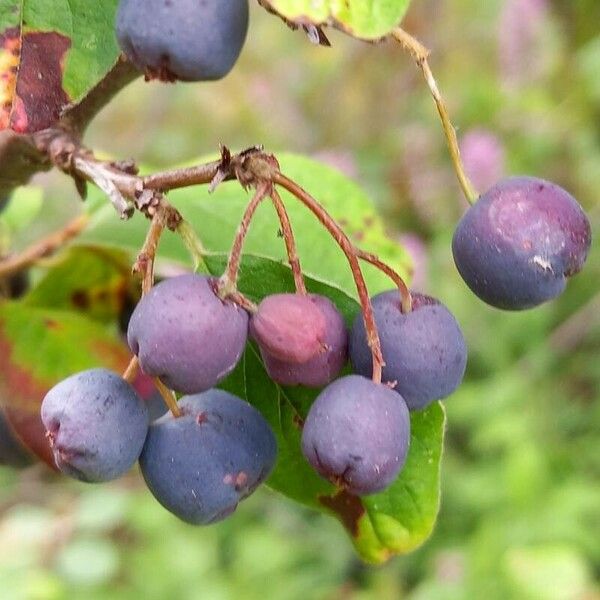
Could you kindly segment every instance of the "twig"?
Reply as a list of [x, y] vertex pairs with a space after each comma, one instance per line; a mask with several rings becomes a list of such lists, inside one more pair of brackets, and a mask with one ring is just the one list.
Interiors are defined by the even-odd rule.
[[415, 38], [401, 28], [396, 28], [391, 34], [402, 46], [406, 50], [411, 53], [423, 75], [435, 102], [442, 124], [455, 172], [464, 195], [470, 204], [474, 204], [479, 196], [465, 172], [461, 159], [459, 147], [455, 129], [451, 122], [447, 108], [440, 93], [428, 62], [429, 51]]
[[132, 216], [134, 209], [133, 199], [135, 196], [135, 177], [121, 172], [109, 165], [100, 161], [92, 160], [81, 157], [74, 157], [72, 164], [73, 169], [81, 177], [93, 183], [108, 196], [116, 211], [122, 219], [126, 219]]
[[411, 312], [412, 308], [412, 298], [409, 290], [406, 284], [400, 275], [393, 269], [373, 254], [364, 251], [359, 248], [355, 247], [355, 252], [359, 259], [361, 259], [371, 264], [384, 273], [396, 284], [400, 293], [401, 301], [401, 309], [404, 314]]
[[132, 205], [148, 216], [153, 216], [146, 209], [145, 199], [158, 196], [167, 191], [195, 185], [210, 184], [210, 192], [222, 181], [238, 179], [243, 186], [255, 185], [260, 181], [268, 180], [272, 170], [276, 168], [273, 157], [264, 153], [261, 146], [250, 147], [234, 155], [226, 148], [222, 146], [221, 159], [191, 167], [169, 170], [139, 177], [134, 164], [130, 162], [103, 161], [98, 159], [69, 132], [61, 129], [49, 129], [35, 135], [36, 148], [50, 159], [50, 163], [77, 180], [91, 182], [107, 193], [121, 216], [127, 219], [132, 213]]
[[175, 418], [178, 418], [182, 416], [182, 412], [177, 403], [176, 397], [171, 390], [169, 390], [157, 376], [153, 381], [157, 389], [163, 398], [167, 406]]
[[317, 201], [301, 187], [282, 173], [278, 172], [273, 175], [273, 182], [280, 185], [293, 195], [309, 209], [327, 229], [345, 254], [349, 263], [357, 289], [362, 309], [367, 336], [367, 340], [373, 356], [373, 381], [381, 384], [382, 370], [384, 363], [380, 340], [366, 284], [352, 243], [338, 224]]
[[218, 291], [220, 297], [224, 298], [229, 296], [237, 291], [237, 281], [244, 242], [252, 219], [257, 208], [266, 196], [269, 195], [271, 185], [267, 183], [262, 183], [257, 188], [253, 197], [247, 206], [237, 230], [229, 257], [225, 272], [219, 280]]
[[305, 286], [300, 263], [297, 252], [294, 234], [287, 211], [279, 193], [273, 188], [270, 195], [278, 216], [280, 222], [282, 233], [285, 242], [289, 262], [293, 275], [297, 293], [306, 295], [307, 291]]
[[48, 170], [53, 166], [47, 155], [37, 148], [32, 136], [19, 134], [7, 129], [0, 131], [0, 197], [8, 197], [15, 188], [26, 184], [35, 173]]
[[[201, 165], [178, 169], [174, 169], [149, 175], [141, 178], [144, 189], [153, 189], [165, 191], [186, 187], [211, 183], [218, 173], [222, 161], [219, 160]], [[230, 178], [234, 179], [233, 173]]]
[[18, 254], [10, 256], [0, 261], [0, 279], [22, 270], [30, 266], [39, 260], [52, 254], [58, 250], [83, 231], [89, 220], [88, 215], [82, 214], [73, 219], [64, 227], [58, 231], [54, 232], [30, 246]]
[[75, 105], [68, 107], [63, 113], [60, 120], [62, 126], [78, 135], [82, 135], [87, 126], [101, 109], [124, 87], [142, 74], [131, 63], [121, 56], [112, 68], [94, 88], [80, 101]]

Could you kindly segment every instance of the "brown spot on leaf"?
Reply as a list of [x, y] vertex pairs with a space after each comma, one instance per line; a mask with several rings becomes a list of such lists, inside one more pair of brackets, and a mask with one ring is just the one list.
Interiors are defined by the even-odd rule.
[[359, 497], [351, 494], [345, 490], [341, 490], [335, 496], [318, 496], [319, 503], [336, 514], [343, 524], [354, 538], [358, 536], [358, 524], [360, 519], [365, 513], [365, 509]]
[[73, 305], [77, 308], [81, 310], [85, 310], [89, 308], [90, 302], [88, 295], [85, 290], [75, 290], [71, 295], [71, 301]]
[[70, 38], [55, 32], [27, 32], [23, 34], [19, 29], [13, 28], [5, 31], [0, 37], [0, 103], [3, 107], [0, 111], [0, 129], [10, 128], [19, 133], [31, 133], [51, 126], [56, 123], [64, 106], [70, 101], [62, 86], [65, 56], [71, 44]]

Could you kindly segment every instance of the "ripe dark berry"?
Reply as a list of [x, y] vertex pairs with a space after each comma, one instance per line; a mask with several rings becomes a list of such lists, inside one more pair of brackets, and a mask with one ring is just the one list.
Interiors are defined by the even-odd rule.
[[517, 177], [503, 180], [484, 194], [468, 210], [459, 223], [454, 235], [452, 246], [455, 263], [463, 279], [475, 294], [494, 307], [511, 310], [519, 310], [533, 307], [557, 296], [564, 290], [567, 278], [577, 273], [583, 267], [591, 242], [591, 231], [589, 222], [581, 207], [573, 197], [557, 185], [541, 179], [529, 177]]
[[395, 479], [404, 464], [408, 452], [410, 437], [410, 422], [408, 409], [402, 397], [388, 387], [357, 375], [350, 375], [337, 380], [324, 389], [312, 405], [304, 425], [302, 437], [302, 450], [305, 457], [321, 476], [357, 495], [367, 495], [383, 490]]
[[67, 475], [86, 482], [100, 482], [114, 479], [122, 475], [135, 463], [142, 449], [148, 427], [148, 414], [145, 404], [132, 387], [117, 374], [105, 369], [91, 369], [69, 377], [55, 386], [46, 394], [41, 407], [41, 416], [54, 456], [57, 467]]
[[[396, 289], [375, 296], [372, 301], [375, 320], [379, 333], [384, 361], [383, 382], [396, 382], [394, 389], [403, 397], [411, 410], [421, 409], [434, 401], [450, 395], [461, 382], [465, 371], [467, 356], [466, 344], [458, 323], [446, 307], [434, 298], [413, 292], [413, 310], [406, 314], [401, 311], [399, 294]], [[362, 316], [356, 317], [350, 338], [350, 356], [355, 372], [369, 378], [372, 373], [372, 358], [367, 342]]]
[[248, 27], [249, 13], [248, 0], [121, 0], [117, 11], [116, 32], [120, 47], [130, 60], [150, 78], [159, 78], [163, 80], [202, 81], [221, 79], [230, 71], [238, 58], [244, 43]]
[[310, 387], [323, 387], [333, 380], [340, 372], [346, 363], [348, 356], [348, 334], [342, 317], [332, 302], [327, 297], [316, 295], [310, 295], [310, 299], [314, 306], [318, 308], [324, 319], [324, 333], [320, 340], [321, 348], [314, 357], [303, 363], [283, 360], [272, 355], [259, 343], [262, 358], [266, 369], [271, 379], [279, 384], [291, 386], [296, 385], [302, 385]]
[[151, 424], [140, 460], [141, 470], [148, 487], [162, 505], [181, 519], [192, 524], [210, 524], [225, 518], [235, 510], [239, 502], [251, 494], [269, 475], [275, 463], [277, 450], [275, 437], [269, 425], [256, 409], [236, 396], [220, 390], [213, 389], [202, 394], [184, 397], [178, 402], [183, 415], [176, 419], [170, 413]]
[[304, 363], [323, 351], [326, 332], [326, 321], [325, 316], [315, 300], [315, 296], [298, 294], [276, 294], [267, 297], [259, 304], [257, 313], [252, 316], [250, 323], [250, 332], [261, 348], [277, 359], [292, 363]]
[[185, 393], [197, 393], [211, 388], [227, 376], [236, 366], [244, 349], [247, 337], [248, 319], [247, 313], [235, 304], [218, 298], [213, 288], [215, 280], [203, 276], [191, 274], [167, 279], [154, 286], [150, 292], [140, 300], [131, 317], [127, 337], [132, 352], [138, 356], [142, 370], [147, 374], [161, 379], [169, 388]]

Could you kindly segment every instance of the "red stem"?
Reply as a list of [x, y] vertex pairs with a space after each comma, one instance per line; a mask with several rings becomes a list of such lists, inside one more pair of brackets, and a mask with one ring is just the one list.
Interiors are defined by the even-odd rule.
[[317, 201], [299, 185], [278, 171], [273, 176], [273, 182], [280, 185], [293, 195], [309, 209], [327, 229], [345, 254], [349, 263], [359, 296], [367, 335], [368, 344], [371, 350], [373, 358], [373, 374], [372, 378], [375, 383], [381, 383], [382, 371], [384, 364], [379, 336], [373, 313], [372, 306], [369, 298], [368, 291], [353, 244], [337, 223]]
[[250, 202], [247, 206], [235, 236], [225, 272], [220, 279], [218, 287], [219, 295], [223, 298], [230, 296], [237, 291], [237, 282], [241, 260], [244, 242], [252, 219], [257, 208], [262, 201], [270, 192], [270, 184], [263, 183], [258, 186], [254, 195]]
[[307, 295], [307, 293], [297, 252], [294, 234], [287, 211], [279, 193], [274, 189], [271, 190], [271, 198], [279, 218], [282, 232], [286, 247], [289, 263], [291, 267], [294, 279], [296, 291], [301, 294]]
[[400, 293], [401, 305], [401, 309], [404, 314], [411, 312], [412, 308], [412, 298], [408, 288], [401, 276], [388, 265], [379, 259], [377, 256], [355, 247], [355, 252], [359, 259], [361, 259], [371, 264], [384, 273], [391, 279], [394, 281]]

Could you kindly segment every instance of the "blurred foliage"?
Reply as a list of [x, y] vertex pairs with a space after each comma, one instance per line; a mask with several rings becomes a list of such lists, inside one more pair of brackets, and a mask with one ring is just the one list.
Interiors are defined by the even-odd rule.
[[[270, 598], [458, 600], [472, 599], [585, 600], [600, 597], [600, 360], [600, 245], [594, 241], [588, 264], [559, 300], [533, 311], [511, 314], [488, 309], [468, 292], [454, 269], [450, 249], [453, 224], [464, 210], [431, 100], [412, 61], [391, 44], [365, 45], [332, 32], [333, 49], [315, 47], [259, 10], [254, 10], [248, 44], [236, 69], [225, 81], [207, 85], [130, 85], [100, 116], [89, 131], [89, 145], [120, 157], [130, 156], [163, 167], [217, 148], [220, 141], [238, 149], [255, 143], [319, 156], [356, 178], [369, 191], [392, 231], [416, 234], [423, 244], [416, 264], [428, 263], [424, 288], [445, 300], [464, 328], [471, 352], [465, 385], [447, 401], [448, 428], [442, 474], [442, 508], [435, 533], [423, 547], [378, 569], [361, 565], [337, 524], [262, 490], [240, 507], [234, 517], [211, 528], [197, 529], [180, 523], [151, 499], [136, 474], [109, 486], [93, 487], [70, 483], [34, 467], [19, 473], [0, 469], [0, 595], [3, 599], [189, 599]], [[594, 0], [422, 0], [414, 2], [403, 25], [432, 48], [432, 65], [460, 136], [475, 128], [492, 131], [501, 146], [505, 173], [527, 173], [549, 178], [569, 189], [588, 210], [594, 232], [600, 225], [600, 3]], [[76, 209], [74, 190], [58, 175], [42, 176], [48, 210], [15, 241], [17, 248]]]

